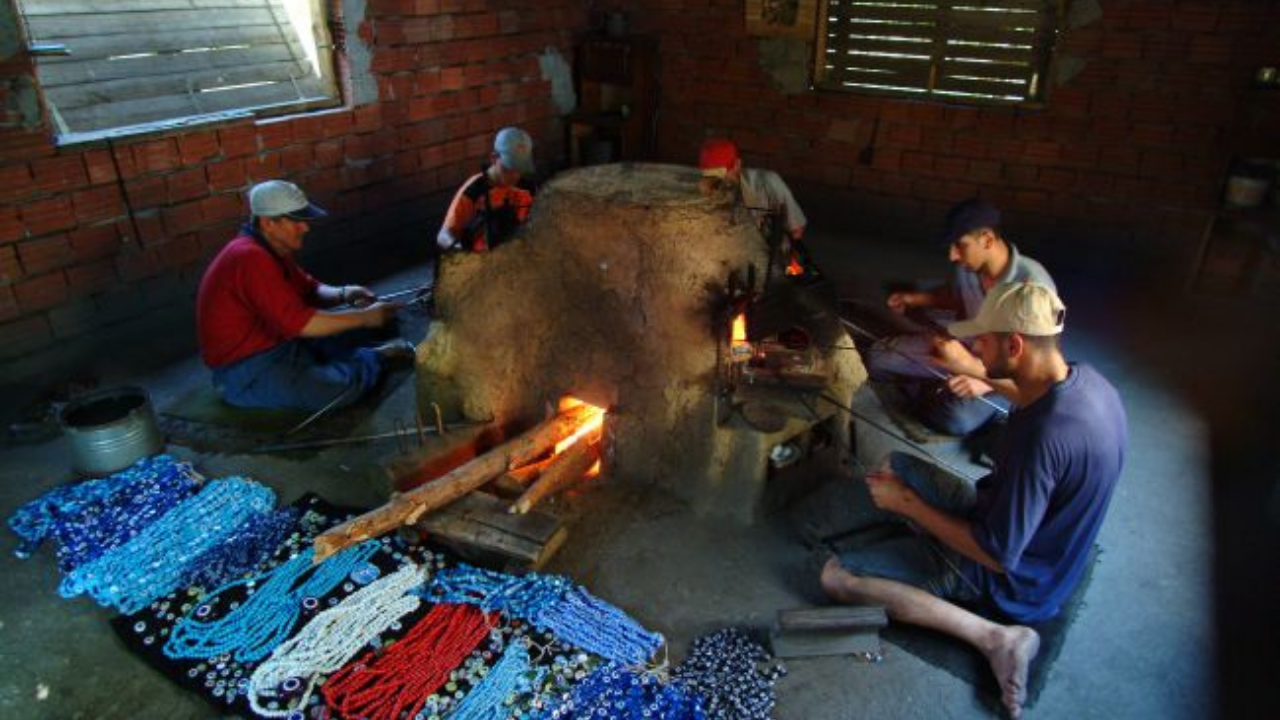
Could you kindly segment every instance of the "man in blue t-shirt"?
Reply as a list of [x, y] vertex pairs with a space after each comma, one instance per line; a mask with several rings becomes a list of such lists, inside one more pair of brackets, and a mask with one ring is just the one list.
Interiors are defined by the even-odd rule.
[[[1029, 625], [1056, 617], [1081, 578], [1122, 468], [1127, 440], [1126, 416], [1116, 390], [1090, 366], [1066, 361], [1058, 344], [1065, 308], [1049, 287], [1028, 282], [998, 284], [987, 294], [975, 318], [948, 326], [954, 337], [975, 337], [975, 362], [957, 361], [948, 370], [977, 378], [1010, 381], [1015, 405], [992, 472], [972, 486], [910, 456], [895, 453], [865, 479], [875, 507], [911, 521], [923, 534], [889, 540], [828, 560], [820, 575], [825, 591], [838, 602], [882, 604], [892, 619], [933, 628], [969, 642], [986, 656], [1001, 686], [1003, 703], [1012, 717], [1019, 717], [1025, 697], [1027, 671], [1039, 648], [1039, 636]], [[956, 603], [974, 606], [1011, 624], [999, 624]]]

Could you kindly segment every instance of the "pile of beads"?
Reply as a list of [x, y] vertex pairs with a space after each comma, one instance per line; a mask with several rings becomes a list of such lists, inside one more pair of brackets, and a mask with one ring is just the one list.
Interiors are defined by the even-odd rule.
[[519, 696], [530, 694], [539, 683], [545, 671], [534, 672], [530, 665], [528, 651], [524, 642], [517, 640], [509, 645], [499, 661], [465, 697], [448, 716], [449, 720], [503, 720], [511, 715], [511, 706]]
[[741, 630], [729, 628], [696, 639], [692, 644], [689, 655], [672, 673], [672, 682], [701, 697], [708, 720], [768, 720], [776, 701], [774, 683], [787, 672], [781, 664], [768, 665], [769, 654]]
[[705, 720], [705, 716], [696, 695], [690, 694], [677, 684], [663, 684], [654, 674], [635, 673], [614, 663], [608, 663], [598, 669], [576, 686], [558, 703], [544, 709], [538, 720], [597, 720], [602, 717], [620, 720]]
[[15, 552], [19, 558], [28, 558], [45, 539], [54, 538], [58, 543], [59, 568], [65, 573], [84, 563], [100, 557], [105, 551], [125, 543], [176, 505], [187, 499], [199, 489], [200, 476], [194, 472], [190, 464], [178, 462], [166, 454], [140, 460], [128, 468], [111, 476], [59, 487], [20, 507], [8, 520], [9, 526], [22, 540]]
[[[314, 609], [322, 596], [344, 581], [353, 570], [365, 564], [379, 547], [379, 542], [371, 540], [344, 550], [318, 565], [313, 564], [313, 548], [309, 548], [288, 562], [256, 577], [227, 584], [205, 598], [205, 602], [191, 610], [174, 628], [164, 648], [165, 655], [171, 658], [207, 658], [230, 652], [237, 661], [248, 662], [263, 659], [285, 640], [296, 624], [302, 609]], [[202, 619], [209, 614], [212, 599], [242, 586], [261, 586], [242, 604], [235, 606], [226, 616], [207, 622]]]
[[273, 553], [297, 525], [300, 512], [295, 508], [287, 507], [264, 515], [260, 521], [242, 527], [227, 537], [224, 542], [208, 551], [192, 563], [188, 576], [182, 581], [185, 585], [206, 588], [216, 588], [251, 573], [261, 572]]
[[613, 661], [639, 665], [652, 657], [665, 641], [661, 635], [646, 630], [620, 609], [596, 598], [566, 578], [533, 573], [519, 577], [462, 565], [436, 575], [432, 588], [442, 601], [474, 604], [487, 611], [499, 611], [510, 617], [523, 619], [569, 643]]
[[[320, 675], [336, 671], [395, 622], [420, 606], [421, 598], [408, 592], [424, 582], [425, 570], [411, 563], [384, 578], [373, 580], [337, 605], [323, 611], [306, 624], [299, 633], [276, 648], [268, 659], [256, 669], [250, 679], [247, 693], [253, 712], [266, 717], [286, 717], [290, 709], [272, 710], [261, 704], [262, 695], [270, 695], [293, 679], [305, 679], [306, 687], [296, 707], [306, 707]], [[376, 572], [376, 566], [367, 564], [353, 570], [352, 578], [367, 577], [370, 567]]]
[[398, 720], [418, 714], [428, 698], [447, 682], [451, 673], [490, 632], [484, 613], [469, 605], [438, 605], [400, 640], [385, 648], [368, 652], [359, 659], [338, 671], [321, 687], [325, 700], [340, 716], [365, 720]]
[[238, 477], [209, 482], [200, 493], [178, 505], [155, 522], [147, 526], [130, 541], [106, 552], [95, 560], [79, 566], [65, 576], [59, 590], [66, 598], [86, 592], [101, 604], [115, 607], [125, 614], [131, 614], [145, 607], [155, 599], [180, 587], [191, 563], [244, 525], [256, 522], [274, 507], [274, 493], [264, 486]]

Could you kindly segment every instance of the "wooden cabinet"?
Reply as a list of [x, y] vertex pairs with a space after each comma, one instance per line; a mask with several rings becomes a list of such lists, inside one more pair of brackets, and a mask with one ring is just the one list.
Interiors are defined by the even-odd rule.
[[653, 157], [657, 92], [656, 44], [652, 37], [630, 35], [618, 37], [591, 36], [580, 41], [575, 53], [575, 71], [579, 108], [569, 115], [567, 124], [568, 144], [571, 165], [586, 165], [622, 161], [646, 160]]

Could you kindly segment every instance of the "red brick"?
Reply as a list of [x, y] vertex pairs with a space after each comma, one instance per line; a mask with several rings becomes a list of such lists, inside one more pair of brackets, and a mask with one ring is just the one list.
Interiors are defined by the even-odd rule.
[[292, 124], [286, 121], [263, 122], [257, 126], [261, 147], [265, 150], [271, 150], [281, 148], [292, 143]]
[[141, 143], [132, 147], [132, 154], [139, 172], [164, 172], [180, 167], [180, 159], [176, 141], [170, 137], [165, 139]]
[[115, 223], [107, 223], [99, 225], [80, 227], [70, 232], [68, 236], [71, 249], [78, 261], [92, 260], [112, 255], [120, 248], [121, 242], [120, 227]]
[[174, 204], [209, 195], [209, 184], [206, 177], [204, 167], [195, 167], [170, 174], [166, 178], [166, 196], [168, 204]]
[[991, 160], [970, 160], [968, 164], [967, 178], [976, 182], [992, 184], [1000, 182], [1003, 170], [1003, 165], [999, 162]]
[[4, 188], [6, 193], [11, 193], [7, 199], [13, 200], [30, 194], [34, 191], [30, 167], [27, 163], [13, 163], [0, 168], [0, 188]]
[[311, 145], [294, 145], [285, 148], [281, 153], [281, 168], [285, 174], [293, 174], [311, 168], [313, 163], [313, 150]]
[[187, 233], [198, 229], [203, 223], [200, 202], [190, 202], [179, 205], [163, 208], [161, 212], [165, 232], [171, 238], [183, 233]]
[[68, 156], [59, 156], [31, 162], [32, 188], [39, 192], [51, 192], [84, 185], [87, 181], [87, 174], [80, 154]]
[[181, 160], [184, 165], [192, 165], [204, 160], [218, 156], [221, 152], [217, 132], [212, 130], [187, 133], [178, 137], [177, 141]]
[[9, 243], [25, 236], [25, 227], [21, 219], [16, 205], [0, 206], [0, 243]]
[[205, 223], [213, 223], [222, 221], [239, 219], [248, 212], [244, 209], [244, 202], [238, 194], [225, 194], [223, 195], [216, 195], [206, 198], [200, 202], [201, 214]]
[[224, 158], [240, 157], [258, 152], [259, 146], [257, 128], [250, 124], [218, 130], [218, 140]]
[[266, 153], [245, 160], [245, 168], [251, 182], [255, 183], [279, 178], [281, 174], [281, 153]]
[[314, 148], [314, 154], [315, 158], [314, 165], [317, 168], [330, 168], [337, 167], [342, 161], [342, 141], [337, 139], [333, 139], [317, 143]]
[[115, 264], [113, 260], [106, 259], [70, 268], [66, 271], [71, 297], [83, 297], [105, 291], [120, 283]]
[[7, 286], [25, 275], [18, 259], [18, 253], [13, 245], [0, 247], [0, 287]]
[[122, 280], [130, 282], [160, 274], [163, 269], [159, 253], [155, 248], [149, 248], [145, 250], [121, 252], [116, 259], [117, 270]]
[[138, 243], [143, 246], [149, 247], [165, 240], [167, 236], [161, 218], [161, 212], [157, 209], [135, 212], [133, 222], [138, 234]]
[[299, 144], [309, 144], [324, 138], [324, 117], [317, 115], [296, 116], [290, 120], [292, 142]]
[[30, 201], [21, 206], [20, 213], [24, 225], [29, 236], [38, 236], [75, 226], [74, 216], [69, 196], [61, 195], [46, 199]]
[[26, 276], [35, 276], [65, 267], [75, 262], [75, 257], [65, 233], [22, 242], [17, 245], [18, 254]]
[[19, 306], [24, 314], [50, 308], [62, 303], [69, 299], [69, 289], [64, 274], [59, 271], [42, 276], [33, 278], [16, 283], [13, 287]]
[[89, 150], [83, 153], [83, 160], [87, 171], [88, 179], [91, 184], [101, 184], [117, 181], [117, 174], [111, 153], [105, 150]]
[[[22, 313], [12, 289], [4, 285], [0, 285], [0, 323], [6, 323], [20, 317]], [[3, 339], [5, 334], [4, 326], [0, 324], [0, 344], [7, 341]], [[6, 351], [10, 349], [5, 348]]]
[[117, 185], [105, 185], [78, 191], [72, 194], [72, 201], [77, 221], [83, 224], [121, 216], [126, 214], [126, 208]]
[[0, 358], [11, 358], [18, 357], [37, 349], [48, 345], [52, 339], [51, 329], [45, 316], [39, 315], [19, 319], [14, 322], [0, 325]]
[[211, 163], [205, 167], [209, 189], [214, 192], [220, 192], [228, 190], [240, 189], [246, 187], [248, 183], [244, 159], [237, 158]]
[[1009, 184], [1013, 186], [1022, 186], [1033, 185], [1037, 183], [1039, 178], [1039, 171], [1035, 166], [1014, 164], [1008, 164], [1005, 168], [1005, 177]]
[[200, 245], [198, 233], [187, 233], [177, 236], [172, 240], [157, 247], [159, 253], [162, 266], [167, 269], [175, 269], [198, 262], [202, 257], [203, 253]]

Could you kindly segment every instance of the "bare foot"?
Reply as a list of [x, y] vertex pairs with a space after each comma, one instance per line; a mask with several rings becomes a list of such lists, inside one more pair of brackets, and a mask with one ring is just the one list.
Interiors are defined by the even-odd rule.
[[1022, 626], [1000, 627], [994, 642], [984, 652], [999, 683], [1002, 694], [1002, 702], [1012, 718], [1019, 718], [1026, 698], [1026, 686], [1029, 667], [1038, 652], [1040, 645], [1039, 635], [1030, 628]]

